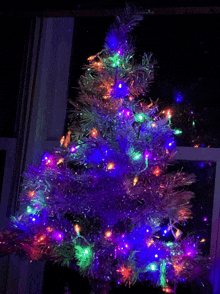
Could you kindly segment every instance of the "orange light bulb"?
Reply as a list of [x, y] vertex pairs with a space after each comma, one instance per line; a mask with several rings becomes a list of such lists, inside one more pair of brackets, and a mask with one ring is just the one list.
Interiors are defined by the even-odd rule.
[[77, 223], [74, 227], [76, 233], [78, 234], [79, 233], [81, 229], [79, 225]]
[[46, 237], [47, 236], [43, 234], [43, 235], [40, 236], [37, 240], [37, 242], [39, 242], [43, 241]]
[[115, 165], [114, 163], [108, 163], [107, 168], [109, 170], [110, 170], [114, 169]]
[[135, 186], [136, 185], [138, 181], [138, 177], [136, 176], [133, 180], [133, 186]]
[[171, 289], [167, 287], [162, 289], [164, 290], [163, 291], [167, 293], [172, 293], [173, 292], [172, 289]]
[[147, 241], [147, 246], [150, 247], [154, 242], [154, 240], [152, 239], [148, 240]]
[[65, 159], [61, 158], [57, 161], [57, 165], [58, 165], [64, 162], [64, 160]]
[[153, 173], [155, 176], [159, 176], [161, 172], [160, 168], [157, 166], [155, 170], [154, 169]]
[[106, 237], [108, 238], [111, 237], [112, 233], [111, 231], [106, 231], [105, 236]]
[[35, 191], [29, 191], [28, 194], [29, 197], [32, 198], [35, 196]]
[[91, 132], [91, 135], [94, 139], [98, 134], [98, 132], [95, 127]]
[[48, 227], [46, 228], [47, 232], [52, 232], [54, 230], [50, 227]]
[[169, 108], [166, 112], [166, 115], [169, 119], [171, 116], [171, 110]]
[[60, 139], [60, 145], [62, 146], [63, 145], [65, 140], [65, 136], [61, 136], [63, 137]]

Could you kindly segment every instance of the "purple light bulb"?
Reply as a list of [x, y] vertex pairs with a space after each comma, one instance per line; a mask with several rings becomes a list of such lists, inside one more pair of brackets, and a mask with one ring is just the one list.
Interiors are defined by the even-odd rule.
[[56, 241], [61, 242], [63, 240], [64, 236], [63, 232], [58, 231], [54, 231], [52, 236]]
[[149, 159], [152, 155], [151, 152], [150, 153], [147, 149], [144, 154], [145, 159]]
[[72, 146], [70, 150], [72, 152], [70, 153], [75, 153], [77, 151], [76, 146]]

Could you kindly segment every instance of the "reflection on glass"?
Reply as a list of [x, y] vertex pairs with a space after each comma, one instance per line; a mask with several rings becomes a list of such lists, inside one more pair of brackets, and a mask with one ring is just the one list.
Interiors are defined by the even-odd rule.
[[214, 195], [215, 175], [216, 164], [213, 162], [201, 161], [203, 162], [195, 161], [178, 160], [169, 166], [168, 172], [171, 173], [176, 171], [180, 171], [188, 173], [193, 173], [196, 177], [196, 182], [187, 188], [196, 194], [192, 202], [192, 208], [193, 218], [187, 221], [181, 229], [185, 235], [194, 236], [198, 241], [201, 245], [201, 249], [204, 255], [210, 254], [211, 227], [212, 223], [213, 197]]

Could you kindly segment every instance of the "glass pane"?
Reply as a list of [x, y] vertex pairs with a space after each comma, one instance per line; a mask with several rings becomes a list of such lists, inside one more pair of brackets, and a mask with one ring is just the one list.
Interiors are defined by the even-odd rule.
[[[132, 33], [135, 41], [136, 53], [135, 58], [138, 59], [142, 56], [144, 52], [152, 52], [158, 63], [158, 67], [155, 73], [155, 80], [152, 84], [146, 98], [148, 102], [150, 96], [155, 102], [159, 96], [159, 107], [162, 110], [166, 107], [172, 108], [173, 112], [172, 120], [173, 128], [177, 128], [182, 130], [182, 135], [176, 137], [178, 146], [193, 146], [197, 145], [202, 146], [220, 147], [220, 139], [218, 132], [220, 125], [220, 119], [218, 106], [220, 93], [220, 72], [218, 68], [220, 63], [220, 32], [218, 28], [220, 17], [218, 14], [208, 15], [149, 15], [144, 16], [144, 20], [135, 29]], [[72, 63], [71, 67], [70, 88], [69, 95], [72, 100], [77, 96], [77, 90], [72, 87], [77, 87], [77, 81], [82, 73], [81, 67], [86, 61], [88, 57], [97, 53], [102, 50], [106, 33], [113, 19], [105, 17], [83, 17], [76, 19], [74, 30]]]
[[186, 234], [190, 233], [190, 235], [194, 236], [201, 244], [201, 249], [204, 255], [210, 254], [211, 229], [212, 221], [213, 200], [214, 196], [215, 174], [216, 164], [212, 162], [202, 161], [203, 162], [193, 161], [187, 161], [179, 160], [169, 167], [169, 172], [182, 171], [182, 172], [191, 173], [195, 174], [196, 178], [196, 182], [187, 188], [195, 193], [195, 197], [192, 201], [193, 206], [192, 209], [193, 215], [193, 219], [188, 221], [184, 224], [183, 231]]
[[25, 43], [28, 39], [29, 35], [31, 20], [30, 18], [0, 16], [0, 26], [1, 28], [0, 33], [1, 46], [0, 63], [1, 67], [0, 76], [0, 137], [16, 137], [15, 128], [17, 107], [18, 103], [19, 91], [20, 76], [22, 68], [22, 64], [24, 53]]

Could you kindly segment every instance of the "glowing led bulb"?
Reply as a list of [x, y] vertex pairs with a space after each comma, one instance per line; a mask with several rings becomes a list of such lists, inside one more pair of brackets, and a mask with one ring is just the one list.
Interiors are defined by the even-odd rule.
[[105, 233], [105, 237], [109, 238], [110, 236], [111, 238], [112, 232], [110, 231], [108, 231]]
[[81, 229], [79, 225], [77, 223], [74, 227], [76, 233], [78, 234], [79, 233]]
[[164, 290], [163, 291], [167, 293], [172, 293], [173, 292], [172, 289], [171, 289], [167, 287], [166, 287], [162, 289]]
[[154, 242], [154, 240], [152, 239], [148, 240], [147, 241], [147, 246], [150, 247]]
[[182, 130], [176, 129], [174, 132], [175, 136], [176, 135], [182, 134]]
[[48, 227], [46, 228], [47, 232], [52, 232], [54, 230], [50, 227]]
[[181, 231], [178, 229], [175, 234], [176, 238], [180, 237], [181, 235]]
[[98, 132], [95, 127], [91, 132], [91, 136], [94, 138], [97, 136]]
[[149, 269], [153, 271], [156, 271], [157, 269], [157, 265], [153, 263], [149, 265]]
[[75, 153], [77, 150], [76, 146], [72, 146], [70, 150], [71, 153]]
[[153, 174], [156, 176], [159, 176], [161, 172], [160, 168], [157, 166], [155, 170], [154, 168]]
[[169, 108], [166, 112], [166, 116], [169, 118], [171, 118], [171, 110]]
[[40, 236], [37, 240], [37, 242], [39, 242], [43, 241], [46, 237], [44, 234]]
[[62, 146], [64, 144], [65, 140], [65, 136], [61, 136], [63, 137], [60, 139], [60, 145]]
[[64, 162], [64, 160], [65, 159], [61, 158], [57, 161], [57, 165], [58, 165]]
[[107, 170], [111, 170], [114, 169], [115, 165], [114, 163], [108, 163], [107, 168]]
[[32, 211], [31, 207], [29, 206], [27, 206], [27, 213], [31, 213]]
[[138, 181], [138, 177], [136, 176], [133, 180], [133, 186], [135, 186], [136, 185]]
[[29, 191], [28, 194], [29, 197], [32, 198], [35, 196], [35, 191]]

